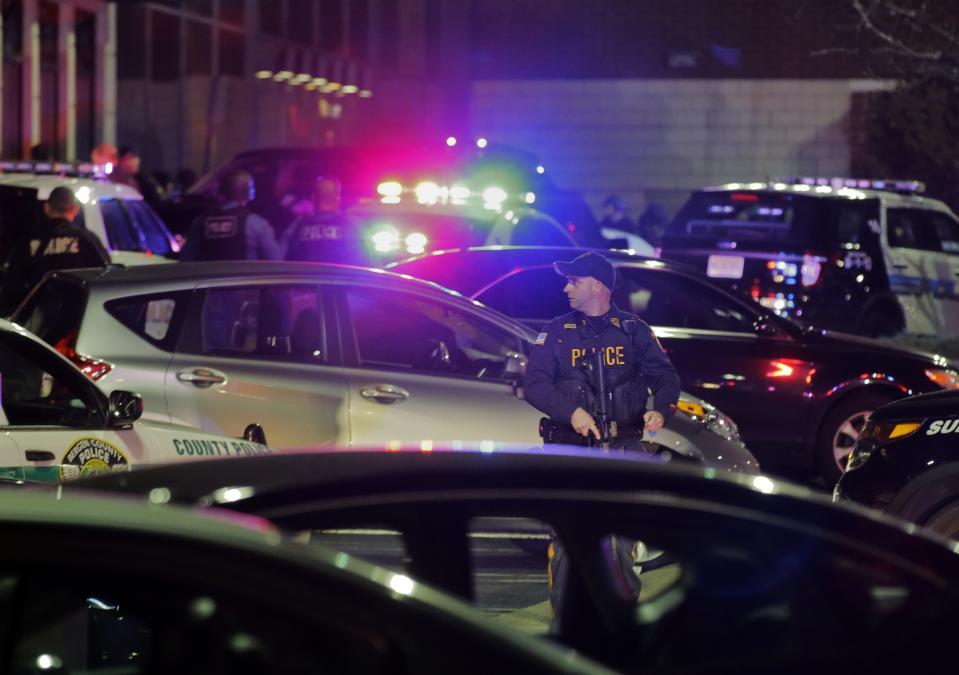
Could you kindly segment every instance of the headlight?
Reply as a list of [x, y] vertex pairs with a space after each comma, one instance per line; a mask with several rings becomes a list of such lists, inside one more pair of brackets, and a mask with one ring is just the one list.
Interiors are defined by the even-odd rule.
[[742, 442], [739, 434], [737, 425], [726, 415], [711, 405], [680, 399], [677, 403], [676, 408], [694, 417], [701, 419], [704, 426], [710, 431], [729, 441]]
[[737, 426], [729, 417], [715, 409], [709, 413], [706, 418], [706, 428], [710, 431], [729, 441], [737, 442], [741, 442], [741, 440]]
[[850, 471], [862, 466], [875, 450], [881, 445], [892, 440], [902, 439], [912, 435], [922, 426], [922, 422], [876, 422], [869, 420], [865, 425], [848, 457], [845, 470]]
[[925, 373], [927, 377], [943, 389], [959, 389], [959, 373], [952, 369], [926, 369]]

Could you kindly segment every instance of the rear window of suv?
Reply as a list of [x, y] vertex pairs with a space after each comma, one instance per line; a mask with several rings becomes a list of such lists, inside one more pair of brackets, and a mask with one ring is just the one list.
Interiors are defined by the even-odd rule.
[[741, 242], [752, 241], [767, 241], [796, 242], [804, 246], [828, 247], [847, 242], [860, 242], [878, 229], [879, 201], [874, 199], [861, 200], [765, 191], [705, 191], [694, 193], [672, 221], [666, 235], [668, 247], [697, 246], [705, 241], [726, 240]]

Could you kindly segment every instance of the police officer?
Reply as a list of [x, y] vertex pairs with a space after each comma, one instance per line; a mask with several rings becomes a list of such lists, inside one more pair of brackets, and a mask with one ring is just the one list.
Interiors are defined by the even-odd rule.
[[341, 187], [338, 179], [331, 176], [321, 176], [316, 179], [314, 191], [314, 213], [297, 219], [284, 234], [284, 241], [287, 247], [287, 260], [360, 264], [367, 262], [357, 231], [355, 223], [341, 211]]
[[195, 220], [180, 256], [181, 261], [244, 260], [283, 260], [285, 250], [277, 240], [272, 226], [265, 220], [247, 208], [255, 193], [253, 178], [248, 172], [236, 171], [225, 176], [220, 186], [224, 204]]
[[53, 189], [43, 206], [44, 218], [35, 231], [26, 235], [15, 244], [9, 255], [6, 275], [0, 295], [0, 310], [5, 316], [11, 313], [48, 271], [63, 269], [103, 266], [110, 264], [110, 256], [99, 239], [84, 227], [74, 222], [81, 209], [71, 189], [64, 185]]
[[[608, 388], [612, 391], [611, 420], [620, 431], [612, 444], [624, 447], [641, 440], [643, 430], [653, 432], [661, 430], [672, 414], [681, 391], [678, 374], [649, 327], [635, 315], [621, 311], [610, 301], [615, 279], [615, 270], [609, 261], [596, 252], [586, 252], [570, 262], [555, 262], [554, 267], [558, 274], [567, 277], [566, 292], [573, 311], [552, 320], [537, 337], [526, 372], [525, 390], [527, 401], [548, 416], [555, 430], [572, 429], [586, 444], [589, 433], [599, 441], [601, 434], [592, 413], [596, 408], [595, 392], [582, 365], [583, 358], [600, 350]], [[648, 386], [653, 392], [653, 410], [646, 410], [649, 393]]]

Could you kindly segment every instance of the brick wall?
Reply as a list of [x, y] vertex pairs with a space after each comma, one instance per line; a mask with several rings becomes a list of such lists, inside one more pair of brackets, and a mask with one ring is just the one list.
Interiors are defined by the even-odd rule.
[[582, 191], [597, 213], [604, 196], [613, 193], [625, 197], [635, 217], [647, 200], [657, 200], [673, 213], [691, 189], [724, 182], [757, 180], [784, 175], [845, 175], [850, 167], [850, 150], [846, 132], [855, 80], [501, 80], [475, 82], [472, 90], [471, 123], [474, 133], [537, 153], [558, 185]]

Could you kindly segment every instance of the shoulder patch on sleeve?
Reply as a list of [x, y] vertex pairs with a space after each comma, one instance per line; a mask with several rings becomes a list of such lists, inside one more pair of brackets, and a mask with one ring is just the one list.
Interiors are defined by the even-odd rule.
[[576, 329], [577, 327], [578, 326], [574, 323], [565, 323], [564, 325], [564, 329]]
[[618, 328], [622, 327], [621, 326], [620, 321], [617, 316], [616, 318], [615, 316], [610, 319], [611, 324]]
[[535, 345], [544, 345], [548, 335], [546, 332], [540, 332], [537, 336], [534, 342]]

